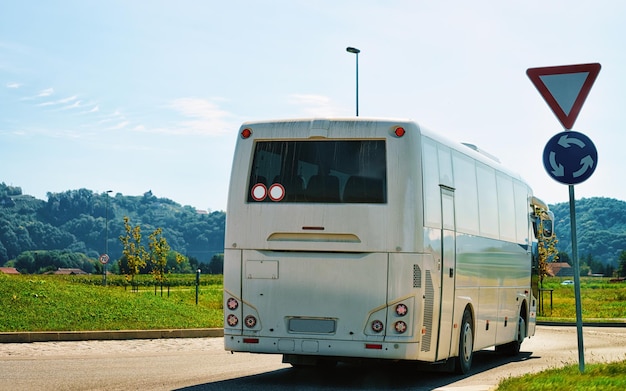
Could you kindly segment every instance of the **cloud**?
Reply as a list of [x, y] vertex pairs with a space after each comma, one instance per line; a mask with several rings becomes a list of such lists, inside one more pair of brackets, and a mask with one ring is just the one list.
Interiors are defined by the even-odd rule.
[[64, 106], [62, 109], [62, 110], [66, 110], [78, 108], [82, 107], [81, 102], [83, 101], [79, 100], [75, 100], [71, 105]]
[[40, 94], [37, 94], [37, 97], [46, 97], [51, 95], [54, 93], [54, 89], [53, 88], [49, 88], [44, 90], [43, 90], [38, 93]]
[[112, 123], [124, 121], [126, 120], [126, 116], [119, 111], [120, 110], [115, 110], [115, 111], [109, 114], [103, 113], [98, 116], [100, 118], [97, 123], [99, 125], [104, 125]]
[[129, 125], [130, 122], [128, 121], [123, 121], [113, 126], [108, 128], [108, 130], [118, 130], [124, 128]]
[[6, 84], [6, 86], [7, 88], [16, 89], [21, 87], [22, 85], [22, 84], [15, 82], [10, 82]]
[[290, 97], [290, 103], [294, 105], [301, 106], [301, 109], [306, 116], [328, 116], [330, 117], [338, 115], [329, 97], [321, 95], [305, 94], [292, 94]]
[[171, 129], [159, 129], [162, 131], [179, 134], [207, 135], [212, 136], [225, 134], [233, 128], [233, 124], [228, 121], [232, 114], [219, 108], [216, 104], [206, 99], [192, 98], [182, 98], [174, 100], [170, 103], [169, 107], [188, 119], [179, 123]]
[[[71, 102], [77, 99], [77, 96], [72, 96], [70, 97], [69, 97], [61, 99], [55, 101], [51, 101], [45, 102], [38, 104], [38, 106], [48, 106], [64, 104]], [[39, 95], [37, 96], [42, 96], [40, 95]]]
[[20, 100], [25, 101], [35, 100], [48, 97], [55, 93], [53, 88], [48, 88], [43, 90], [42, 90], [35, 95], [21, 98]]

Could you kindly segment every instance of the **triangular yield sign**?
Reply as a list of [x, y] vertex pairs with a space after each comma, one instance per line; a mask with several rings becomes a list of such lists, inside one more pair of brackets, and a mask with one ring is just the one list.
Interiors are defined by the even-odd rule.
[[601, 66], [599, 63], [533, 68], [527, 69], [527, 74], [544, 99], [562, 124], [565, 129], [571, 129], [578, 115], [587, 96], [599, 73]]

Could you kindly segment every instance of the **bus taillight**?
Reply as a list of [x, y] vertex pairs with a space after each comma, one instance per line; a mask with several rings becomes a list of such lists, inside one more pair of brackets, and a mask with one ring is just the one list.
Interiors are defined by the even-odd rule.
[[408, 312], [408, 307], [404, 304], [399, 304], [395, 307], [395, 311], [397, 315], [401, 317], [405, 316]]
[[229, 310], [235, 310], [238, 308], [238, 304], [239, 305], [237, 300], [231, 297], [227, 301], [227, 306]]
[[254, 328], [257, 323], [257, 319], [253, 316], [251, 315], [249, 315], [245, 317], [244, 322], [247, 328]]
[[396, 127], [394, 131], [394, 134], [398, 137], [403, 137], [405, 135], [406, 131], [403, 127]]
[[377, 333], [380, 333], [384, 328], [383, 322], [379, 320], [374, 320], [371, 325], [372, 330]]
[[244, 140], [245, 139], [249, 138], [252, 134], [252, 130], [248, 128], [246, 128], [241, 131], [241, 136]]
[[394, 327], [396, 332], [400, 334], [404, 333], [407, 329], [407, 324], [403, 321], [399, 321], [395, 323]]
[[229, 316], [228, 314], [227, 321], [228, 325], [232, 327], [236, 326], [238, 323], [238, 319], [235, 315], [231, 314]]

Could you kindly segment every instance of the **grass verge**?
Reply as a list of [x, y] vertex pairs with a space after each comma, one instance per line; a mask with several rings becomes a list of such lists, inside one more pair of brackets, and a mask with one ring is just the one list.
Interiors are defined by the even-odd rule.
[[585, 365], [585, 370], [582, 375], [579, 371], [578, 364], [573, 365], [562, 368], [556, 368], [543, 371], [539, 373], [525, 375], [521, 377], [507, 379], [500, 382], [497, 391], [565, 391], [584, 390], [621, 391], [626, 390], [626, 360], [623, 361], [605, 364], [591, 364]]
[[[169, 298], [166, 287], [162, 296], [159, 288], [155, 294], [154, 287], [144, 286], [139, 288], [139, 292], [132, 292], [130, 287], [114, 285], [101, 286], [101, 277], [94, 276], [94, 280], [100, 279], [100, 285], [90, 283], [80, 276], [32, 275], [9, 276], [0, 274], [0, 332], [25, 331], [70, 331], [193, 328], [222, 327], [222, 277], [210, 276], [206, 277], [199, 288], [198, 305], [195, 300], [195, 286], [170, 287]], [[194, 279], [195, 275], [186, 278]]]

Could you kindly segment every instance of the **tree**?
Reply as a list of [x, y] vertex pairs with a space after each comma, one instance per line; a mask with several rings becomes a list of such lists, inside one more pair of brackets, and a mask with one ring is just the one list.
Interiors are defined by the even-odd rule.
[[167, 262], [169, 272], [182, 273], [192, 273], [192, 269], [187, 258], [183, 255], [179, 253], [174, 251], [170, 251], [168, 255]]
[[560, 261], [560, 262], [564, 262], [570, 265], [570, 266], [574, 266], [573, 265], [572, 261], [568, 253], [561, 251], [559, 251], [557, 256]]
[[126, 260], [126, 276], [128, 282], [129, 280], [134, 288], [134, 281], [135, 275], [139, 274], [140, 270], [146, 266], [146, 261], [147, 253], [141, 242], [142, 235], [140, 226], [131, 227], [129, 217], [124, 215], [124, 223], [125, 235], [121, 235], [119, 238], [123, 247], [122, 253]]
[[215, 254], [212, 258], [209, 265], [210, 270], [211, 274], [223, 274], [224, 256], [223, 254]]
[[156, 282], [160, 284], [161, 288], [166, 280], [168, 254], [170, 250], [170, 247], [166, 240], [162, 235], [162, 228], [157, 228], [149, 237], [149, 243], [150, 253], [149, 258], [152, 265], [152, 273]]
[[626, 250], [622, 250], [619, 256], [619, 260], [618, 273], [620, 277], [626, 277]]

